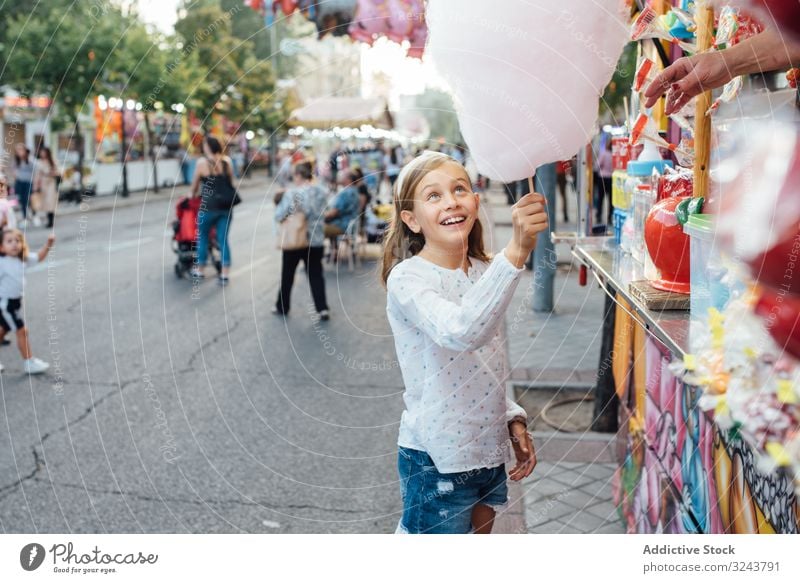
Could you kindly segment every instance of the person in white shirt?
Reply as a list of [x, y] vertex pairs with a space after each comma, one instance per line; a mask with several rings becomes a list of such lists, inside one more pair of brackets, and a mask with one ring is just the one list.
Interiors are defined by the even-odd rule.
[[[5, 334], [15, 330], [20, 353], [23, 359], [23, 370], [28, 374], [40, 374], [49, 369], [49, 364], [33, 356], [26, 327], [22, 317], [22, 299], [24, 288], [24, 271], [26, 266], [35, 264], [45, 259], [55, 239], [55, 235], [51, 233], [47, 241], [37, 254], [30, 254], [23, 233], [17, 229], [5, 229], [0, 240], [0, 342], [4, 338]], [[0, 371], [5, 369], [0, 363]]]
[[13, 207], [8, 199], [8, 178], [0, 171], [0, 229], [17, 227], [17, 222]]
[[394, 196], [395, 218], [386, 236], [381, 277], [387, 288], [387, 312], [405, 385], [404, 400], [406, 407], [400, 422], [398, 465], [404, 509], [397, 533], [490, 533], [496, 510], [508, 503], [505, 462], [517, 458], [508, 476], [515, 481], [530, 475], [537, 461], [524, 410], [506, 397], [508, 371], [502, 321], [538, 233], [548, 228], [544, 197], [534, 192], [525, 196], [513, 208], [514, 235], [504, 250], [491, 259], [483, 248], [483, 230], [478, 218], [479, 196], [473, 192], [466, 170], [456, 160], [442, 153], [425, 152], [405, 166], [398, 177]]

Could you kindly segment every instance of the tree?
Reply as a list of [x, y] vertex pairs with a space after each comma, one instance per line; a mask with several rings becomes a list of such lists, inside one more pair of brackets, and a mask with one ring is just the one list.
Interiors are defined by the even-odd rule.
[[431, 138], [443, 138], [449, 143], [453, 144], [464, 143], [461, 135], [452, 97], [448, 93], [438, 90], [428, 88], [425, 92], [418, 96], [415, 101], [415, 106], [427, 120], [430, 128]]
[[53, 116], [56, 128], [61, 120], [71, 122], [75, 129], [75, 140], [79, 145], [78, 169], [82, 169], [83, 159], [82, 135], [78, 117], [87, 102], [105, 87], [106, 71], [114, 69], [118, 46], [127, 29], [127, 20], [111, 0], [97, 0], [91, 3], [72, 2], [68, 0], [52, 0], [46, 3], [37, 3], [32, 7], [16, 1], [10, 3], [7, 18], [4, 8], [2, 17], [5, 29], [3, 41], [5, 61], [0, 78], [0, 85], [7, 84], [26, 94], [43, 93], [51, 96], [61, 117]]
[[625, 96], [630, 96], [636, 68], [637, 43], [633, 42], [626, 46], [618, 62], [611, 80], [605, 90], [600, 102], [600, 111], [601, 115], [607, 113], [615, 119], [620, 118], [624, 118], [624, 111], [623, 102]]

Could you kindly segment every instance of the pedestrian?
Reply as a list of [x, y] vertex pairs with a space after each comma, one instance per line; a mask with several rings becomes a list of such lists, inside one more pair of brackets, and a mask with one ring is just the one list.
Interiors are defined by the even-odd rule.
[[15, 145], [14, 175], [15, 179], [14, 184], [14, 191], [18, 201], [22, 214], [23, 220], [22, 222], [23, 228], [27, 223], [28, 208], [32, 191], [34, 170], [34, 163], [30, 155], [30, 151], [22, 142]]
[[[49, 369], [49, 364], [37, 358], [33, 357], [27, 329], [23, 320], [22, 300], [25, 284], [24, 272], [26, 267], [44, 261], [55, 240], [55, 235], [51, 233], [42, 248], [35, 254], [30, 254], [22, 231], [18, 229], [5, 229], [0, 240], [0, 344], [8, 332], [15, 331], [19, 350], [23, 360], [23, 371], [28, 374], [40, 374]], [[0, 372], [5, 368], [0, 363]]]
[[46, 213], [47, 219], [47, 228], [53, 228], [56, 209], [58, 202], [58, 186], [61, 178], [59, 170], [53, 159], [51, 150], [47, 147], [41, 146], [38, 151], [34, 174], [33, 192], [39, 193], [41, 201], [41, 210]]
[[201, 196], [201, 204], [198, 216], [198, 237], [196, 262], [190, 273], [193, 278], [203, 278], [208, 255], [210, 234], [212, 229], [216, 229], [216, 236], [221, 255], [221, 271], [218, 278], [218, 283], [223, 286], [228, 283], [231, 255], [228, 240], [228, 235], [233, 215], [236, 193], [233, 183], [232, 161], [224, 155], [220, 142], [212, 136], [206, 136], [203, 141], [203, 157], [198, 160], [195, 171], [191, 188], [191, 197]]
[[612, 225], [612, 219], [613, 210], [612, 201], [612, 182], [613, 168], [612, 145], [610, 135], [601, 149], [597, 159], [597, 175], [598, 180], [595, 184], [594, 193], [594, 205], [596, 224], [603, 224], [603, 206], [605, 201], [607, 212], [607, 220], [606, 225]]
[[562, 203], [563, 219], [565, 223], [569, 222], [567, 198], [567, 174], [570, 170], [570, 161], [558, 161], [556, 164], [556, 182]]
[[0, 173], [0, 230], [8, 228], [16, 228], [17, 226], [16, 216], [8, 198], [8, 179], [4, 174]]
[[384, 165], [386, 176], [389, 182], [390, 190], [393, 189], [395, 183], [401, 167], [402, 157], [398, 155], [398, 150], [399, 146], [389, 146], [384, 157]]
[[293, 178], [294, 186], [281, 196], [275, 211], [275, 221], [280, 223], [296, 212], [302, 212], [306, 218], [309, 246], [301, 249], [283, 250], [282, 257], [281, 283], [276, 303], [272, 310], [272, 314], [285, 315], [289, 313], [291, 296], [295, 273], [300, 261], [304, 261], [315, 308], [321, 320], [329, 320], [329, 309], [326, 298], [325, 284], [322, 263], [324, 248], [324, 229], [323, 216], [327, 202], [326, 190], [312, 181], [313, 171], [311, 162], [301, 162], [295, 166]]
[[537, 461], [527, 426], [525, 411], [506, 396], [507, 356], [502, 330], [503, 319], [538, 234], [548, 228], [544, 197], [536, 192], [522, 197], [512, 210], [513, 236], [504, 250], [491, 259], [483, 247], [483, 231], [479, 218], [479, 196], [472, 191], [466, 170], [455, 159], [437, 152], [425, 152], [402, 169], [394, 196], [395, 218], [385, 239], [381, 277], [388, 290], [387, 315], [394, 336], [398, 360], [405, 383], [405, 409], [400, 422], [398, 462], [403, 508], [398, 533], [490, 533], [496, 511], [508, 502], [505, 464], [513, 450], [516, 463], [509, 475], [515, 481], [530, 475]]
[[356, 186], [357, 176], [349, 169], [345, 171], [340, 170], [338, 176], [340, 186], [342, 187], [330, 202], [329, 208], [324, 215], [324, 235], [331, 240], [331, 260], [336, 261], [336, 238], [344, 234], [352, 222], [357, 219], [360, 205], [359, 194]]

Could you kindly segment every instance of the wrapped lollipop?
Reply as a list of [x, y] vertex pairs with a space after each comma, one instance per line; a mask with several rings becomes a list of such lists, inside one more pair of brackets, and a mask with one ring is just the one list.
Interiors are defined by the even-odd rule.
[[722, 103], [729, 103], [735, 99], [741, 91], [743, 85], [742, 76], [733, 79], [725, 85], [722, 92], [718, 98], [714, 100], [714, 101], [707, 111], [705, 115], [712, 115], [719, 108]]
[[655, 79], [658, 74], [658, 70], [654, 62], [648, 58], [643, 58], [636, 71], [633, 84], [634, 91], [638, 92], [642, 91], [645, 86], [650, 84]]
[[650, 117], [642, 112], [637, 119], [631, 132], [630, 141], [631, 146], [638, 144], [643, 140], [649, 141], [660, 147], [675, 153], [677, 159], [681, 166], [692, 166], [694, 158], [694, 153], [693, 149], [689, 147], [689, 144], [683, 141], [678, 145], [672, 144], [660, 136], [654, 123]]
[[697, 52], [697, 48], [696, 44], [676, 39], [670, 32], [669, 28], [659, 15], [649, 4], [640, 13], [634, 22], [631, 29], [631, 40], [637, 41], [642, 39], [655, 38], [677, 43], [682, 49], [693, 54]]

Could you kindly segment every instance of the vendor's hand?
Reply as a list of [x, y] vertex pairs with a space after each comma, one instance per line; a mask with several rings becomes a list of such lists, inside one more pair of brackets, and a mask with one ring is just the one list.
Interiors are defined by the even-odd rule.
[[723, 86], [733, 78], [734, 74], [732, 63], [727, 63], [725, 56], [726, 51], [714, 51], [681, 58], [661, 72], [650, 84], [645, 91], [645, 107], [652, 107], [663, 94], [668, 90], [674, 93], [673, 98], [668, 99], [665, 111], [667, 115], [677, 112], [688, 103], [690, 99], [703, 92]]
[[546, 206], [546, 201], [543, 195], [538, 193], [529, 193], [522, 197], [512, 208], [512, 218], [513, 236], [505, 251], [506, 256], [510, 262], [519, 268], [523, 267], [528, 257], [535, 247], [538, 234], [548, 229], [548, 216]]
[[533, 440], [524, 423], [520, 421], [515, 421], [509, 424], [509, 432], [516, 460], [516, 464], [509, 473], [510, 479], [516, 481], [520, 480], [530, 475], [537, 464], [537, 460]]

